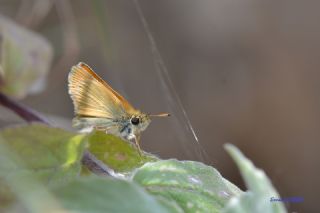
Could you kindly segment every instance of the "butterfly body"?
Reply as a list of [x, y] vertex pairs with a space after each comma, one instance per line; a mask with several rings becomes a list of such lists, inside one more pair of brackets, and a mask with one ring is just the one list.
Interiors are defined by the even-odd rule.
[[73, 126], [82, 131], [83, 132], [91, 132], [93, 129], [101, 131], [105, 131], [108, 134], [112, 134], [122, 138], [126, 140], [131, 140], [136, 138], [134, 137], [138, 135], [147, 128], [151, 121], [148, 115], [141, 113], [142, 114], [130, 115], [123, 117], [115, 118], [111, 119], [107, 118], [80, 117], [73, 118]]
[[103, 131], [108, 134], [112, 134], [127, 140], [135, 140], [137, 146], [140, 152], [139, 142], [140, 140], [140, 133], [145, 130], [151, 121], [150, 116], [156, 116], [161, 117], [170, 115], [166, 113], [157, 115], [149, 115], [141, 112], [133, 107], [130, 103], [114, 90], [103, 80], [87, 65], [81, 62], [75, 66], [73, 66], [69, 74], [68, 79], [69, 93], [73, 101], [76, 116], [73, 120], [73, 126], [82, 131], [89, 132], [93, 130]]

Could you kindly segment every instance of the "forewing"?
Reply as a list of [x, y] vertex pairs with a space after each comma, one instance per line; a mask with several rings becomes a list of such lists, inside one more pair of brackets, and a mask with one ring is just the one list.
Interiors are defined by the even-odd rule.
[[115, 91], [104, 81], [87, 65], [81, 62], [77, 65], [72, 67], [68, 77], [69, 89], [69, 93], [73, 101], [74, 106], [76, 115], [82, 117], [88, 117], [107, 118], [111, 119], [118, 118], [135, 113], [136, 111], [130, 104], [130, 103], [119, 94]]

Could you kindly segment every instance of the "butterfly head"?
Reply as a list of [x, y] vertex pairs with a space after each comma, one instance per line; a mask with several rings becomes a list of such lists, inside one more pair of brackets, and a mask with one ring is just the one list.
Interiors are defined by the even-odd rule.
[[141, 132], [145, 130], [148, 126], [150, 124], [151, 120], [149, 115], [142, 113], [138, 113], [140, 114], [135, 114], [131, 116], [130, 121], [131, 124], [134, 131], [135, 132]]
[[151, 121], [151, 117], [166, 117], [170, 115], [166, 113], [165, 113], [153, 115], [141, 113], [139, 111], [139, 113], [132, 115], [130, 119], [130, 122], [134, 130], [134, 132], [141, 132], [145, 130], [147, 128]]

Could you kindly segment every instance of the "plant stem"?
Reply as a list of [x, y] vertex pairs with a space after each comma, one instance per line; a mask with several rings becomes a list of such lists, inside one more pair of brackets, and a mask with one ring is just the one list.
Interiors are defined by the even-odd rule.
[[8, 97], [4, 94], [0, 92], [0, 104], [9, 109], [13, 111], [23, 119], [28, 122], [39, 122], [44, 123], [48, 125], [50, 125], [49, 121], [38, 113], [31, 109], [26, 106], [23, 105]]
[[114, 173], [111, 169], [107, 167], [104, 163], [99, 160], [92, 154], [87, 150], [84, 153], [82, 160], [82, 164], [88, 168], [89, 170], [95, 174], [99, 175], [108, 176], [113, 176], [112, 173]]
[[[4, 94], [0, 92], [0, 105], [1, 105], [11, 110], [17, 114], [23, 119], [28, 122], [40, 122], [45, 124], [50, 125], [50, 123], [46, 118], [42, 116], [38, 113], [24, 105], [19, 103], [12, 99], [8, 97]], [[111, 171], [107, 166], [97, 159], [89, 151], [85, 151], [85, 152], [82, 159], [82, 164], [87, 167], [90, 171], [98, 175], [111, 175], [110, 172]]]

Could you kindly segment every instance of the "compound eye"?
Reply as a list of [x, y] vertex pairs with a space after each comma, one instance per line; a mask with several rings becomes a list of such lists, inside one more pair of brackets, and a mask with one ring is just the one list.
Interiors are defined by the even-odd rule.
[[138, 125], [140, 122], [139, 118], [135, 117], [134, 116], [131, 120], [131, 123], [134, 125]]

